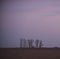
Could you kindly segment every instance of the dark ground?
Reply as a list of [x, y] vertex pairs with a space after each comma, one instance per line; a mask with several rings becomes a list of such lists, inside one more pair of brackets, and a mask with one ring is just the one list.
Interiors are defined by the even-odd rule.
[[0, 48], [0, 59], [60, 59], [60, 48]]

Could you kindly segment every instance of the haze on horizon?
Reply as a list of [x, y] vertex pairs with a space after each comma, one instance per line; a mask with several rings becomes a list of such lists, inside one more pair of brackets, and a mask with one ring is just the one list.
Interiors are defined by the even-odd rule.
[[6, 1], [8, 0], [4, 1], [4, 0], [3, 1], [1, 4], [2, 8], [1, 9], [2, 16], [1, 14], [2, 18], [1, 29], [2, 30], [1, 33], [0, 47], [19, 47], [20, 41], [19, 39], [22, 38], [29, 39], [33, 38], [31, 39], [39, 39], [43, 41], [44, 47], [56, 47], [54, 46], [60, 47], [60, 0], [19, 0], [21, 1], [17, 0], [10, 0]]

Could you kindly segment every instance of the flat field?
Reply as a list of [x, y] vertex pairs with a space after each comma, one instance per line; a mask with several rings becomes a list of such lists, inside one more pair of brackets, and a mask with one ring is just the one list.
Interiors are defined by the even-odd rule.
[[60, 48], [0, 48], [0, 59], [60, 59]]

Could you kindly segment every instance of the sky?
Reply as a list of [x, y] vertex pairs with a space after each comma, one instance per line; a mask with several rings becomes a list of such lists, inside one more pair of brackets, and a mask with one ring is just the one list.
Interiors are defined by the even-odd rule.
[[20, 45], [19, 46], [20, 42], [20, 38], [31, 39], [31, 38], [35, 40], [36, 39], [42, 40], [43, 42], [44, 47], [60, 47], [60, 0], [19, 0], [21, 1], [17, 0], [3, 0], [1, 3], [1, 18], [2, 16], [1, 21], [2, 21], [1, 24], [1, 34], [0, 47], [19, 47]]

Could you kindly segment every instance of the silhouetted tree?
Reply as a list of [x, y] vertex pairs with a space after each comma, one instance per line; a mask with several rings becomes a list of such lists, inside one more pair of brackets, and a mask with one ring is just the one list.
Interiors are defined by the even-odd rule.
[[20, 48], [26, 48], [26, 39], [20, 39]]
[[42, 40], [40, 40], [39, 44], [39, 48], [42, 48], [43, 44], [42, 45]]
[[52, 47], [55, 48], [60, 48], [58, 47]]
[[31, 48], [33, 48], [33, 44], [34, 40], [32, 38], [31, 40]]
[[20, 42], [20, 48], [24, 47], [23, 46], [23, 39], [21, 37]]
[[29, 48], [32, 48], [33, 46], [33, 40], [31, 38], [29, 41], [28, 39], [28, 44]]
[[[33, 44], [34, 40], [32, 39], [28, 40], [24, 39], [20, 39], [20, 48], [28, 48], [26, 47], [30, 48], [34, 48]], [[39, 39], [35, 40], [35, 48], [42, 48], [42, 44], [43, 46], [42, 41], [43, 40], [37, 40]], [[27, 45], [28, 45], [28, 46], [27, 47]]]
[[28, 47], [26, 46], [27, 42], [26, 44], [26, 39], [24, 39], [24, 44], [23, 42], [24, 48]]
[[40, 47], [39, 46], [39, 40], [38, 39], [36, 40], [35, 41], [36, 48]]

